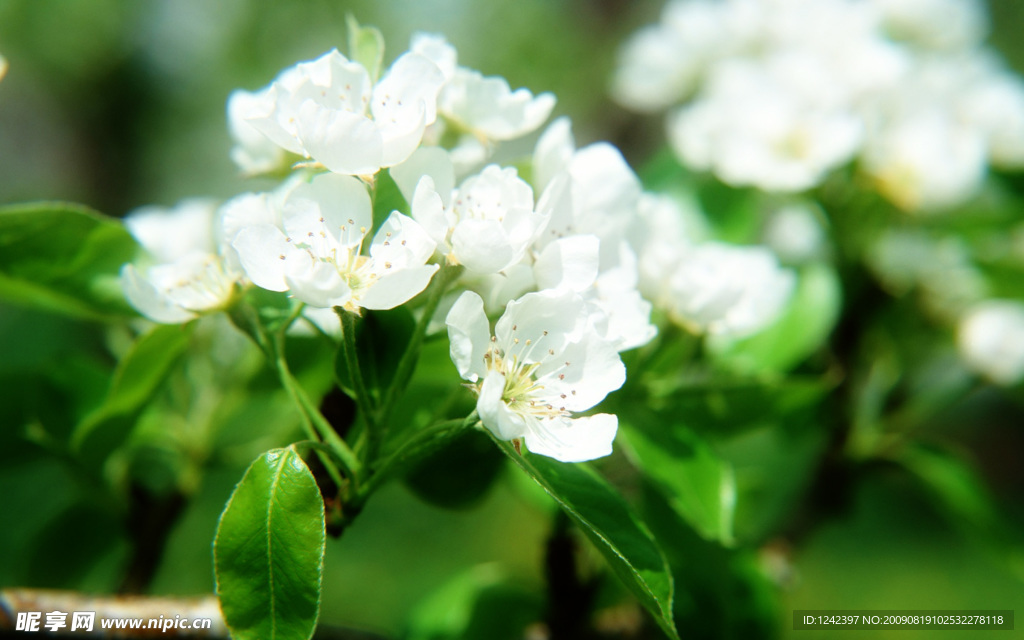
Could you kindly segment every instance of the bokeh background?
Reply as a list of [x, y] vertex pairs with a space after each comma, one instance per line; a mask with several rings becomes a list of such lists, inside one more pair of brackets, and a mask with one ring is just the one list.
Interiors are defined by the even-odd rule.
[[[188, 196], [224, 198], [268, 184], [240, 178], [230, 160], [224, 105], [231, 90], [261, 88], [286, 66], [344, 45], [346, 13], [383, 30], [387, 61], [404, 50], [413, 31], [441, 32], [458, 48], [461, 64], [507, 78], [512, 86], [557, 94], [556, 115], [571, 115], [579, 145], [599, 140], [615, 142], [634, 167], [642, 167], [664, 142], [661, 119], [630, 114], [610, 101], [606, 92], [618, 45], [635, 29], [658, 19], [660, 0], [530, 0], [495, 2], [440, 0], [259, 2], [255, 0], [59, 0], [0, 0], [0, 51], [11, 65], [0, 87], [0, 204], [40, 199], [67, 199], [118, 217], [148, 203], [168, 206]], [[788, 636], [793, 608], [1015, 608], [1024, 613], [1024, 557], [998, 554], [972, 536], [968, 517], [958, 527], [922, 489], [897, 472], [881, 469], [863, 478], [818, 489], [847, 491], [832, 512], [791, 542], [764, 545], [761, 568], [779, 587], [772, 596], [780, 634]], [[400, 484], [375, 496], [355, 527], [329, 546], [322, 621], [396, 634], [454, 576], [482, 563], [513, 578], [526, 601], [542, 592], [542, 552], [550, 525], [550, 508], [506, 468], [500, 481], [474, 509], [453, 512], [426, 505]], [[68, 509], [81, 502], [80, 480], [59, 461], [45, 456], [3, 457], [0, 479], [0, 586], [62, 587], [105, 592], [114, 588], [128, 551], [116, 526], [89, 509]], [[975, 465], [1017, 541], [1024, 530], [1024, 413], [1021, 408], [995, 392], [977, 395], [930, 427], [953, 435]], [[212, 591], [211, 544], [217, 517], [247, 460], [229, 460], [208, 473], [171, 532], [166, 554], [151, 590], [178, 596]], [[0, 375], [27, 363], [43, 366], [90, 337], [69, 321], [13, 308], [0, 309]], [[1024, 71], [1024, 5], [1018, 0], [990, 0], [991, 42], [1018, 72]], [[75, 566], [52, 549], [65, 543], [101, 552], [102, 561]], [[927, 632], [901, 632], [890, 637], [929, 637]], [[740, 626], [713, 632], [740, 638]], [[800, 632], [798, 638], [831, 637], [828, 633]], [[948, 632], [943, 638], [974, 637], [971, 633]], [[748, 602], [757, 595], [735, 594], [735, 602]]]

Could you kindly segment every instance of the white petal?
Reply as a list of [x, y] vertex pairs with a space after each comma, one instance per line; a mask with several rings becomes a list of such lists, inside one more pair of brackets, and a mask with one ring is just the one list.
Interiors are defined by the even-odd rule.
[[447, 42], [443, 36], [419, 32], [413, 34], [410, 45], [410, 51], [428, 58], [440, 69], [446, 79], [452, 77], [457, 65], [457, 53], [455, 48]]
[[285, 276], [291, 261], [309, 259], [306, 254], [289, 243], [280, 229], [270, 225], [254, 225], [243, 228], [239, 231], [232, 245], [238, 253], [242, 266], [251, 281], [262, 288], [274, 291], [286, 291], [289, 287], [285, 280]]
[[484, 355], [490, 346], [490, 331], [482, 300], [478, 294], [467, 291], [462, 294], [452, 307], [446, 318], [448, 330], [451, 357], [463, 379], [475, 382], [485, 375], [487, 371]]
[[298, 299], [310, 305], [323, 308], [346, 305], [351, 299], [351, 289], [339, 273], [334, 264], [312, 259], [309, 255], [301, 252], [298, 260], [294, 260], [290, 263], [285, 279], [293, 295]]
[[430, 176], [433, 182], [433, 187], [440, 195], [445, 205], [449, 204], [451, 193], [455, 186], [455, 177], [454, 168], [446, 150], [440, 147], [420, 147], [405, 162], [391, 167], [389, 172], [401, 191], [407, 202], [412, 203], [418, 184], [423, 176]]
[[439, 265], [425, 265], [425, 266], [397, 269], [390, 273], [386, 272], [361, 297], [358, 303], [361, 307], [380, 310], [393, 308], [406, 302], [421, 292], [425, 289], [434, 273], [438, 270]]
[[564, 116], [555, 120], [543, 133], [537, 143], [533, 157], [533, 182], [538, 192], [542, 192], [554, 177], [568, 166], [569, 161], [575, 151], [575, 143], [571, 130], [571, 122], [569, 118]]
[[438, 93], [445, 81], [444, 74], [430, 59], [415, 52], [408, 52], [399, 57], [392, 65], [388, 73], [374, 89], [371, 107], [375, 120], [385, 122], [393, 118], [402, 119], [401, 111], [422, 105], [424, 112], [424, 125], [432, 124], [436, 118]]
[[469, 219], [459, 222], [452, 234], [451, 241], [455, 258], [468, 269], [480, 273], [496, 273], [516, 262], [516, 255], [502, 224], [496, 220], [483, 220]]
[[560, 354], [568, 341], [577, 339], [585, 318], [583, 300], [573, 292], [540, 291], [526, 294], [508, 304], [505, 312], [495, 325], [495, 334], [498, 345], [505, 351], [506, 357], [517, 356], [521, 362], [537, 362], [552, 358], [560, 362]]
[[477, 410], [485, 427], [495, 434], [498, 438], [506, 441], [524, 436], [528, 431], [526, 417], [510, 410], [502, 399], [506, 380], [504, 375], [496, 371], [490, 371], [484, 379], [477, 404]]
[[156, 322], [166, 324], [176, 324], [186, 322], [196, 317], [197, 315], [173, 304], [170, 299], [160, 293], [150, 281], [140, 275], [133, 265], [127, 264], [122, 269], [120, 282], [126, 298], [133, 307], [148, 318]]
[[546, 359], [536, 371], [536, 380], [543, 385], [550, 401], [557, 406], [562, 406], [571, 411], [583, 411], [591, 408], [603, 400], [607, 394], [621, 387], [625, 380], [625, 367], [612, 344], [589, 332], [579, 341], [569, 343], [552, 357]]
[[260, 99], [259, 103], [251, 108], [246, 120], [252, 127], [280, 147], [297, 155], [306, 156], [306, 151], [302, 143], [298, 138], [296, 125], [294, 121], [294, 109], [290, 104], [292, 96], [288, 90], [275, 84], [259, 94]]
[[445, 246], [450, 226], [441, 195], [436, 191], [433, 179], [428, 174], [419, 179], [411, 204], [411, 215], [427, 232], [438, 245]]
[[344, 110], [332, 109], [306, 99], [299, 108], [297, 119], [298, 134], [309, 155], [335, 173], [353, 175], [374, 174], [382, 166], [383, 154], [383, 140], [380, 132], [374, 122], [360, 114]]
[[563, 288], [578, 292], [582, 291], [593, 285], [598, 273], [598, 264], [600, 241], [595, 235], [579, 235], [560, 239], [547, 245], [536, 260], [534, 267], [538, 289], [554, 289]]
[[[344, 246], [351, 246], [359, 243], [372, 225], [372, 204], [366, 185], [359, 179], [351, 176], [328, 173], [316, 175], [309, 183], [301, 184], [294, 189], [285, 200], [286, 206], [300, 199], [305, 199], [316, 203], [316, 212], [314, 219], [293, 230], [291, 226], [286, 226], [288, 233], [293, 236], [293, 240], [302, 242], [304, 237], [308, 237], [309, 231], [325, 231], [335, 238]], [[321, 216], [324, 219], [322, 223], [318, 220]]]
[[563, 462], [581, 462], [609, 455], [612, 451], [612, 444], [617, 431], [617, 416], [609, 414], [599, 414], [591, 416], [573, 419], [559, 419], [540, 421], [541, 429], [529, 429], [525, 438], [526, 448], [533, 453], [548, 456]]
[[370, 248], [370, 254], [376, 264], [390, 263], [394, 269], [422, 266], [433, 254], [436, 244], [421, 225], [411, 218], [394, 210], [378, 231]]

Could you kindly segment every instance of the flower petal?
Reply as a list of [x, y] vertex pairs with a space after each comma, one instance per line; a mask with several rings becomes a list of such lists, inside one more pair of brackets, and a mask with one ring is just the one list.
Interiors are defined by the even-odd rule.
[[539, 421], [540, 428], [532, 428], [526, 432], [525, 442], [527, 449], [533, 453], [548, 456], [563, 462], [581, 462], [609, 455], [612, 451], [612, 443], [617, 431], [617, 416], [610, 414], [598, 414], [591, 416], [573, 419], [565, 418]]
[[462, 378], [474, 383], [486, 374], [487, 370], [484, 356], [490, 346], [490, 331], [482, 300], [476, 293], [467, 291], [460, 296], [450, 310], [446, 318], [450, 345], [450, 354]]
[[358, 304], [364, 308], [381, 310], [393, 308], [406, 302], [424, 290], [435, 272], [439, 269], [439, 265], [425, 265], [419, 267], [396, 269], [389, 273], [385, 272], [359, 299]]

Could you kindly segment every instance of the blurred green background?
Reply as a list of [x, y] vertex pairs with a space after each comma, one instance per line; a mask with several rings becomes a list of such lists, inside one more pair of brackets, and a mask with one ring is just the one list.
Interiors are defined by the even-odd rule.
[[[579, 144], [605, 139], [617, 143], [635, 167], [647, 161], [662, 141], [661, 118], [631, 115], [609, 101], [606, 90], [617, 46], [633, 30], [656, 19], [662, 2], [617, 0], [525, 0], [514, 2], [398, 0], [391, 2], [258, 2], [254, 0], [58, 0], [0, 0], [0, 50], [11, 66], [0, 86], [0, 204], [39, 199], [68, 199], [118, 217], [145, 204], [171, 205], [188, 196], [227, 197], [268, 184], [240, 179], [230, 161], [224, 105], [231, 90], [262, 88], [284, 67], [344, 45], [346, 13], [383, 30], [389, 60], [404, 50], [413, 31], [441, 32], [458, 48], [461, 64], [507, 78], [512, 86], [557, 94], [556, 115], [571, 115]], [[781, 636], [833, 638], [830, 632], [792, 632], [792, 609], [841, 608], [955, 608], [1024, 609], [1024, 557], [996, 553], [973, 535], [970, 509], [946, 518], [950, 505], [935, 500], [905, 473], [882, 467], [860, 477], [806, 490], [844, 492], [834, 513], [789, 544], [769, 542], [755, 552], [753, 566], [779, 588], [769, 591]], [[542, 549], [550, 527], [550, 509], [506, 468], [500, 481], [474, 509], [453, 512], [426, 505], [399, 484], [374, 497], [354, 528], [328, 547], [322, 621], [398, 633], [416, 605], [472, 566], [493, 562], [528, 594], [542, 592]], [[0, 457], [0, 585], [112, 590], [128, 552], [115, 523], [81, 504], [82, 481], [58, 461], [19, 445]], [[925, 428], [953, 437], [974, 464], [1007, 524], [1015, 549], [1024, 541], [1024, 410], [997, 393], [981, 393]], [[217, 517], [249, 458], [239, 455], [206, 474], [173, 530], [153, 592], [186, 595], [212, 591], [210, 546]], [[45, 314], [0, 307], [0, 380], [60, 362], [84, 342], [99, 341], [98, 332]], [[991, 1], [993, 42], [1016, 70], [1024, 70], [1024, 4], [1017, 0]], [[77, 568], [68, 553], [52, 551], [70, 536], [79, 550], [95, 549], [103, 561]], [[894, 632], [871, 637], [924, 638], [929, 632]], [[978, 637], [972, 632], [943, 632], [943, 639]], [[744, 638], [741, 626], [713, 632]], [[754, 457], [766, 452], [757, 441], [747, 443]], [[782, 468], [786, 468], [786, 448], [775, 443]], [[736, 594], [737, 604], [754, 596]]]

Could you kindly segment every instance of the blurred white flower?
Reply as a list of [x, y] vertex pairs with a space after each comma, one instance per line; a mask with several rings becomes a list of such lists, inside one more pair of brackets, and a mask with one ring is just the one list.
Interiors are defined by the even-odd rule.
[[233, 245], [249, 278], [258, 286], [274, 291], [289, 291], [298, 299], [316, 308], [340, 306], [357, 313], [361, 308], [389, 309], [404, 303], [424, 289], [438, 266], [425, 264], [434, 251], [434, 243], [418, 223], [394, 211], [374, 237], [368, 255], [363, 255], [362, 247], [372, 223], [372, 210], [369, 195], [364, 184], [356, 178], [327, 173], [319, 175], [292, 190], [285, 199], [282, 220], [283, 229], [268, 223], [246, 225], [236, 234]]
[[656, 301], [666, 308], [673, 320], [694, 331], [726, 337], [739, 338], [755, 333], [775, 320], [788, 301], [793, 291], [795, 278], [792, 272], [780, 267], [774, 255], [763, 247], [729, 245], [715, 242], [708, 242], [685, 251], [669, 276], [660, 299]]
[[864, 151], [864, 169], [875, 181], [880, 192], [895, 204], [906, 211], [939, 211], [960, 204], [977, 192], [986, 174], [985, 147], [983, 138], [975, 131], [961, 126], [951, 119], [950, 114], [936, 110], [892, 123], [871, 137]]
[[603, 400], [608, 393], [620, 387], [625, 379], [625, 369], [615, 349], [588, 329], [588, 317], [583, 300], [571, 292], [544, 291], [525, 295], [510, 303], [491, 334], [481, 298], [473, 292], [465, 292], [456, 302], [447, 317], [452, 359], [464, 379], [470, 382], [478, 395], [477, 410], [485, 427], [501, 440], [523, 440], [529, 451], [567, 462], [585, 461], [610, 454], [617, 427], [617, 416], [604, 414], [573, 418], [574, 413], [588, 410]]
[[864, 127], [853, 112], [807, 99], [783, 84], [772, 69], [757, 64], [737, 63], [719, 66], [699, 100], [679, 110], [668, 118], [668, 140], [685, 163], [697, 169], [712, 171], [725, 182], [739, 186], [755, 186], [767, 191], [800, 191], [818, 185], [828, 171], [849, 161], [861, 146]]
[[[419, 145], [426, 127], [436, 119], [437, 96], [445, 77], [433, 62], [416, 53], [407, 53], [399, 57], [380, 81], [373, 85], [366, 67], [333, 50], [315, 60], [301, 63], [283, 71], [270, 86], [254, 94], [239, 94], [230, 116], [240, 118], [286, 151], [314, 160], [336, 173], [355, 175], [373, 175], [378, 169], [403, 162]], [[239, 157], [262, 159], [267, 151], [249, 141], [250, 133], [240, 124], [231, 126], [244, 151], [234, 154]]]
[[1024, 378], [1024, 304], [1018, 301], [1004, 300], [989, 300], [976, 305], [961, 321], [958, 333], [958, 346], [962, 358], [971, 369], [1002, 385], [1012, 385]]
[[126, 298], [135, 309], [155, 322], [170, 324], [186, 322], [205, 312], [224, 308], [229, 304], [241, 275], [226, 262], [218, 250], [214, 226], [216, 203], [205, 199], [184, 200], [171, 209], [152, 206], [136, 209], [125, 218], [125, 226], [152, 258], [152, 262], [142, 261], [138, 264], [126, 264], [121, 271], [121, 286]]

